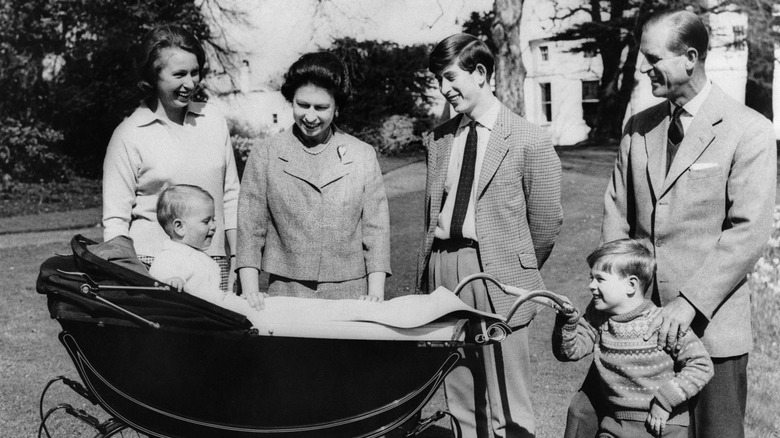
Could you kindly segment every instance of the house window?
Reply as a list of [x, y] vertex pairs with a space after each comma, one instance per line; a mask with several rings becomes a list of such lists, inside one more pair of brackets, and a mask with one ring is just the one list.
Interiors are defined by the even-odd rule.
[[278, 114], [274, 113], [273, 115], [272, 113], [273, 123], [274, 124], [278, 124]]
[[549, 61], [549, 50], [547, 46], [540, 46], [540, 51], [541, 59], [544, 63], [545, 62]]
[[746, 48], [745, 27], [743, 26], [733, 26], [733, 37], [734, 35], [733, 47], [737, 50], [742, 50]]
[[551, 87], [551, 83], [540, 83], [541, 91], [541, 103], [542, 111], [544, 115], [547, 122], [552, 122], [552, 106]]
[[599, 100], [599, 80], [582, 80], [582, 95], [583, 117], [584, 120], [589, 127], [594, 127], [597, 119], [598, 106]]

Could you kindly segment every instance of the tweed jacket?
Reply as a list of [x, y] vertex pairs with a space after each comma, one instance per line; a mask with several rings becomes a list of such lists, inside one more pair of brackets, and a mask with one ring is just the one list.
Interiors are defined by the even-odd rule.
[[284, 277], [304, 281], [334, 282], [361, 278], [372, 272], [390, 272], [389, 212], [381, 173], [374, 148], [340, 130], [335, 130], [330, 146], [315, 157], [309, 155], [290, 129], [271, 137], [257, 145], [251, 152], [243, 177], [238, 209], [237, 268], [251, 267]]
[[[476, 228], [479, 244], [479, 254], [483, 271], [494, 276], [503, 283], [528, 290], [544, 288], [539, 270], [550, 254], [562, 223], [562, 209], [560, 201], [561, 175], [560, 162], [548, 137], [541, 129], [518, 116], [502, 105], [489, 139], [477, 187]], [[427, 151], [427, 170], [425, 202], [425, 234], [418, 253], [417, 292], [427, 291], [428, 265], [433, 243], [437, 217], [442, 207], [444, 187], [454, 136], [462, 116], [459, 115], [437, 127], [423, 138]], [[505, 315], [515, 301], [514, 297], [505, 294], [489, 282], [488, 289], [494, 312]], [[525, 303], [509, 322], [512, 327], [528, 325], [538, 310], [537, 304]]]
[[654, 246], [657, 269], [654, 297], [659, 305], [665, 305], [681, 294], [697, 309], [692, 327], [713, 357], [731, 357], [749, 352], [752, 344], [750, 313], [750, 293], [746, 280], [770, 235], [775, 197], [777, 152], [771, 123], [761, 115], [730, 98], [718, 86], [714, 87], [693, 120], [665, 177], [667, 134], [670, 116], [668, 102], [663, 102], [632, 117], [627, 123], [611, 180], [606, 191], [601, 242], [628, 237], [649, 239]]

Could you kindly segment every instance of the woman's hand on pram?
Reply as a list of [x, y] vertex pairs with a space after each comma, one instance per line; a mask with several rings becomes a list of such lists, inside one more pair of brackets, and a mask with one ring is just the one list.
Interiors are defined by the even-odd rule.
[[256, 310], [264, 310], [264, 300], [269, 294], [257, 291], [245, 291], [244, 294], [250, 306]]
[[361, 295], [358, 299], [362, 301], [376, 302], [380, 302], [384, 301], [382, 297], [375, 295], [369, 294], [367, 295]]

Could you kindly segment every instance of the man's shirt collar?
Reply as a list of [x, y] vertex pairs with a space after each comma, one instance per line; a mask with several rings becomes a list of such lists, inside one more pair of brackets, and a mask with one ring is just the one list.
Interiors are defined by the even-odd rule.
[[[498, 117], [501, 105], [498, 99], [494, 98], [492, 104], [488, 110], [478, 118], [475, 120], [478, 124], [492, 131]], [[464, 127], [468, 125], [473, 119], [468, 116], [464, 114], [459, 125], [459, 129]]]
[[[705, 83], [705, 84], [701, 91], [692, 99], [682, 106], [685, 111], [683, 114], [687, 114], [691, 117], [695, 117], [703, 105], [706, 99], [709, 95], [712, 89], [712, 84], [708, 78]], [[670, 102], [670, 113], [672, 113], [677, 106]]]

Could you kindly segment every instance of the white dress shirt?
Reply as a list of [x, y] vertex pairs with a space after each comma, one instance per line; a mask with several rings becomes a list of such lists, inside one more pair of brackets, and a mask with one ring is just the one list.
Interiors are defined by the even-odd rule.
[[[472, 119], [464, 114], [454, 136], [444, 188], [445, 200], [441, 211], [438, 216], [437, 226], [434, 232], [435, 238], [446, 240], [450, 238], [450, 230], [455, 201], [468, 131], [468, 126]], [[495, 98], [493, 103], [489, 109], [476, 120], [478, 139], [475, 166], [475, 173], [468, 207], [462, 230], [463, 237], [479, 241], [476, 230], [476, 212], [477, 191], [482, 163], [484, 159], [490, 135], [496, 122], [500, 108], [500, 102]]]
[[[683, 134], [686, 135], [694, 118], [701, 108], [712, 90], [712, 83], [707, 79], [703, 88], [695, 97], [685, 104], [683, 106], [683, 111], [680, 115], [680, 120], [683, 126]], [[670, 115], [677, 106], [670, 101]]]

